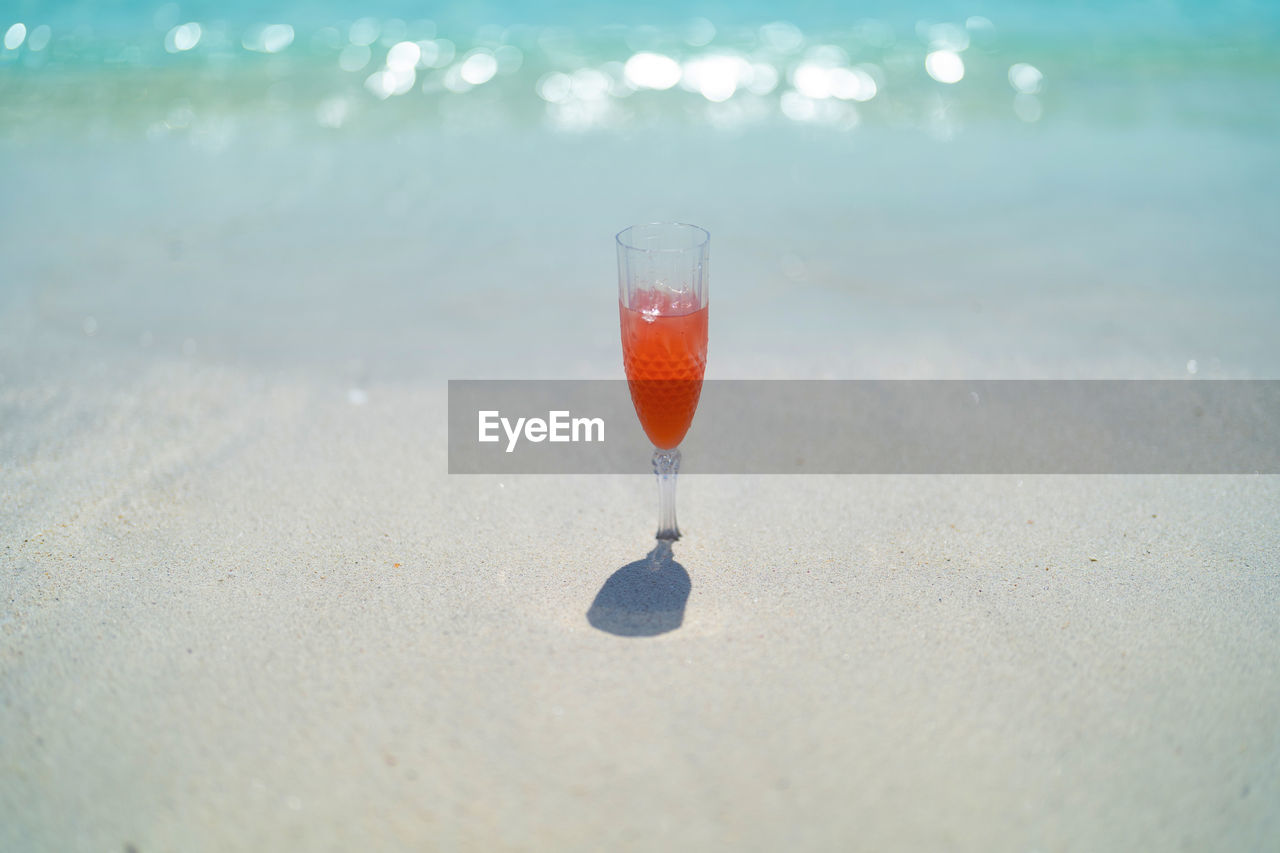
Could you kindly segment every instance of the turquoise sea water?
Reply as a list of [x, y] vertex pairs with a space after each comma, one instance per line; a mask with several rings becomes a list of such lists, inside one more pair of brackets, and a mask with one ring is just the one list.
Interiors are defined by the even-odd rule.
[[489, 4], [357, 6], [349, 3], [10, 3], [0, 10], [0, 250], [5, 258], [0, 290], [8, 378], [33, 367], [39, 346], [203, 358], [376, 365], [371, 374], [420, 369], [439, 375], [615, 375], [620, 368], [611, 298], [611, 234], [630, 222], [669, 218], [703, 223], [714, 233], [713, 376], [1280, 376], [1274, 234], [1279, 225], [1280, 13], [1272, 3], [976, 3], [782, 5], [778, 4]]
[[666, 122], [733, 129], [777, 122], [826, 125], [849, 131], [860, 124], [922, 127], [947, 136], [964, 120], [1036, 122], [1061, 115], [1114, 123], [1151, 116], [1258, 124], [1274, 122], [1280, 7], [1270, 3], [1102, 4], [931, 3], [918, 5], [817, 3], [793, 11], [777, 4], [541, 4], [491, 3], [432, 6], [392, 2], [376, 9], [345, 3], [18, 3], [0, 12], [0, 135], [11, 138], [53, 130], [187, 135], [216, 146], [235, 134], [237, 120], [259, 117], [333, 129], [440, 123], [463, 128], [534, 122], [565, 131], [616, 129]]

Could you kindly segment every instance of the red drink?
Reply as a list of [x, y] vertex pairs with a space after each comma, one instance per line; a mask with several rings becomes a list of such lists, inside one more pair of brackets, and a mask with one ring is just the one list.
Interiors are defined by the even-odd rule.
[[696, 310], [675, 301], [670, 294], [654, 292], [638, 294], [633, 309], [619, 305], [624, 364], [634, 405], [644, 432], [656, 447], [669, 451], [679, 445], [689, 428], [698, 404], [705, 369], [708, 337], [708, 310], [705, 306]]

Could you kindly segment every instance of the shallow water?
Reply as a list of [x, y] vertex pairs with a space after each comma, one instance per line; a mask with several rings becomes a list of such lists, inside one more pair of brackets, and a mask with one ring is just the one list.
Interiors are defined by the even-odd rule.
[[1007, 7], [842, 19], [833, 6], [788, 23], [761, 5], [694, 21], [695, 10], [671, 10], [675, 23], [645, 27], [619, 7], [583, 16], [568, 6], [544, 8], [536, 20], [503, 5], [431, 20], [355, 19], [339, 4], [280, 9], [260, 20], [242, 6], [114, 6], [27, 14], [22, 34], [0, 21], [14, 47], [0, 50], [1, 322], [0, 371], [10, 378], [39, 371], [52, 357], [197, 359], [378, 376], [619, 376], [611, 235], [628, 222], [668, 218], [699, 222], [713, 231], [711, 376], [1280, 376], [1280, 351], [1271, 343], [1280, 305], [1274, 283], [1280, 75], [1271, 7], [1053, 10]]

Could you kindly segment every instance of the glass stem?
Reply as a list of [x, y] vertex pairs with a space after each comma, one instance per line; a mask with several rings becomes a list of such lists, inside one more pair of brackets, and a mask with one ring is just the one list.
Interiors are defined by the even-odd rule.
[[681, 458], [679, 449], [667, 450], [655, 449], [653, 457], [653, 467], [658, 480], [659, 490], [659, 524], [656, 536], [658, 540], [674, 541], [680, 538], [676, 517], [675, 499], [677, 475]]

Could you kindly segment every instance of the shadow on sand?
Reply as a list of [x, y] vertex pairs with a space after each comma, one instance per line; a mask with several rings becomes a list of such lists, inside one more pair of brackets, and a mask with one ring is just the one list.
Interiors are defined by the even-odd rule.
[[670, 541], [660, 541], [646, 557], [621, 568], [611, 575], [600, 590], [587, 614], [588, 622], [597, 629], [620, 636], [655, 636], [681, 627], [691, 586], [690, 578], [683, 566], [674, 560]]

